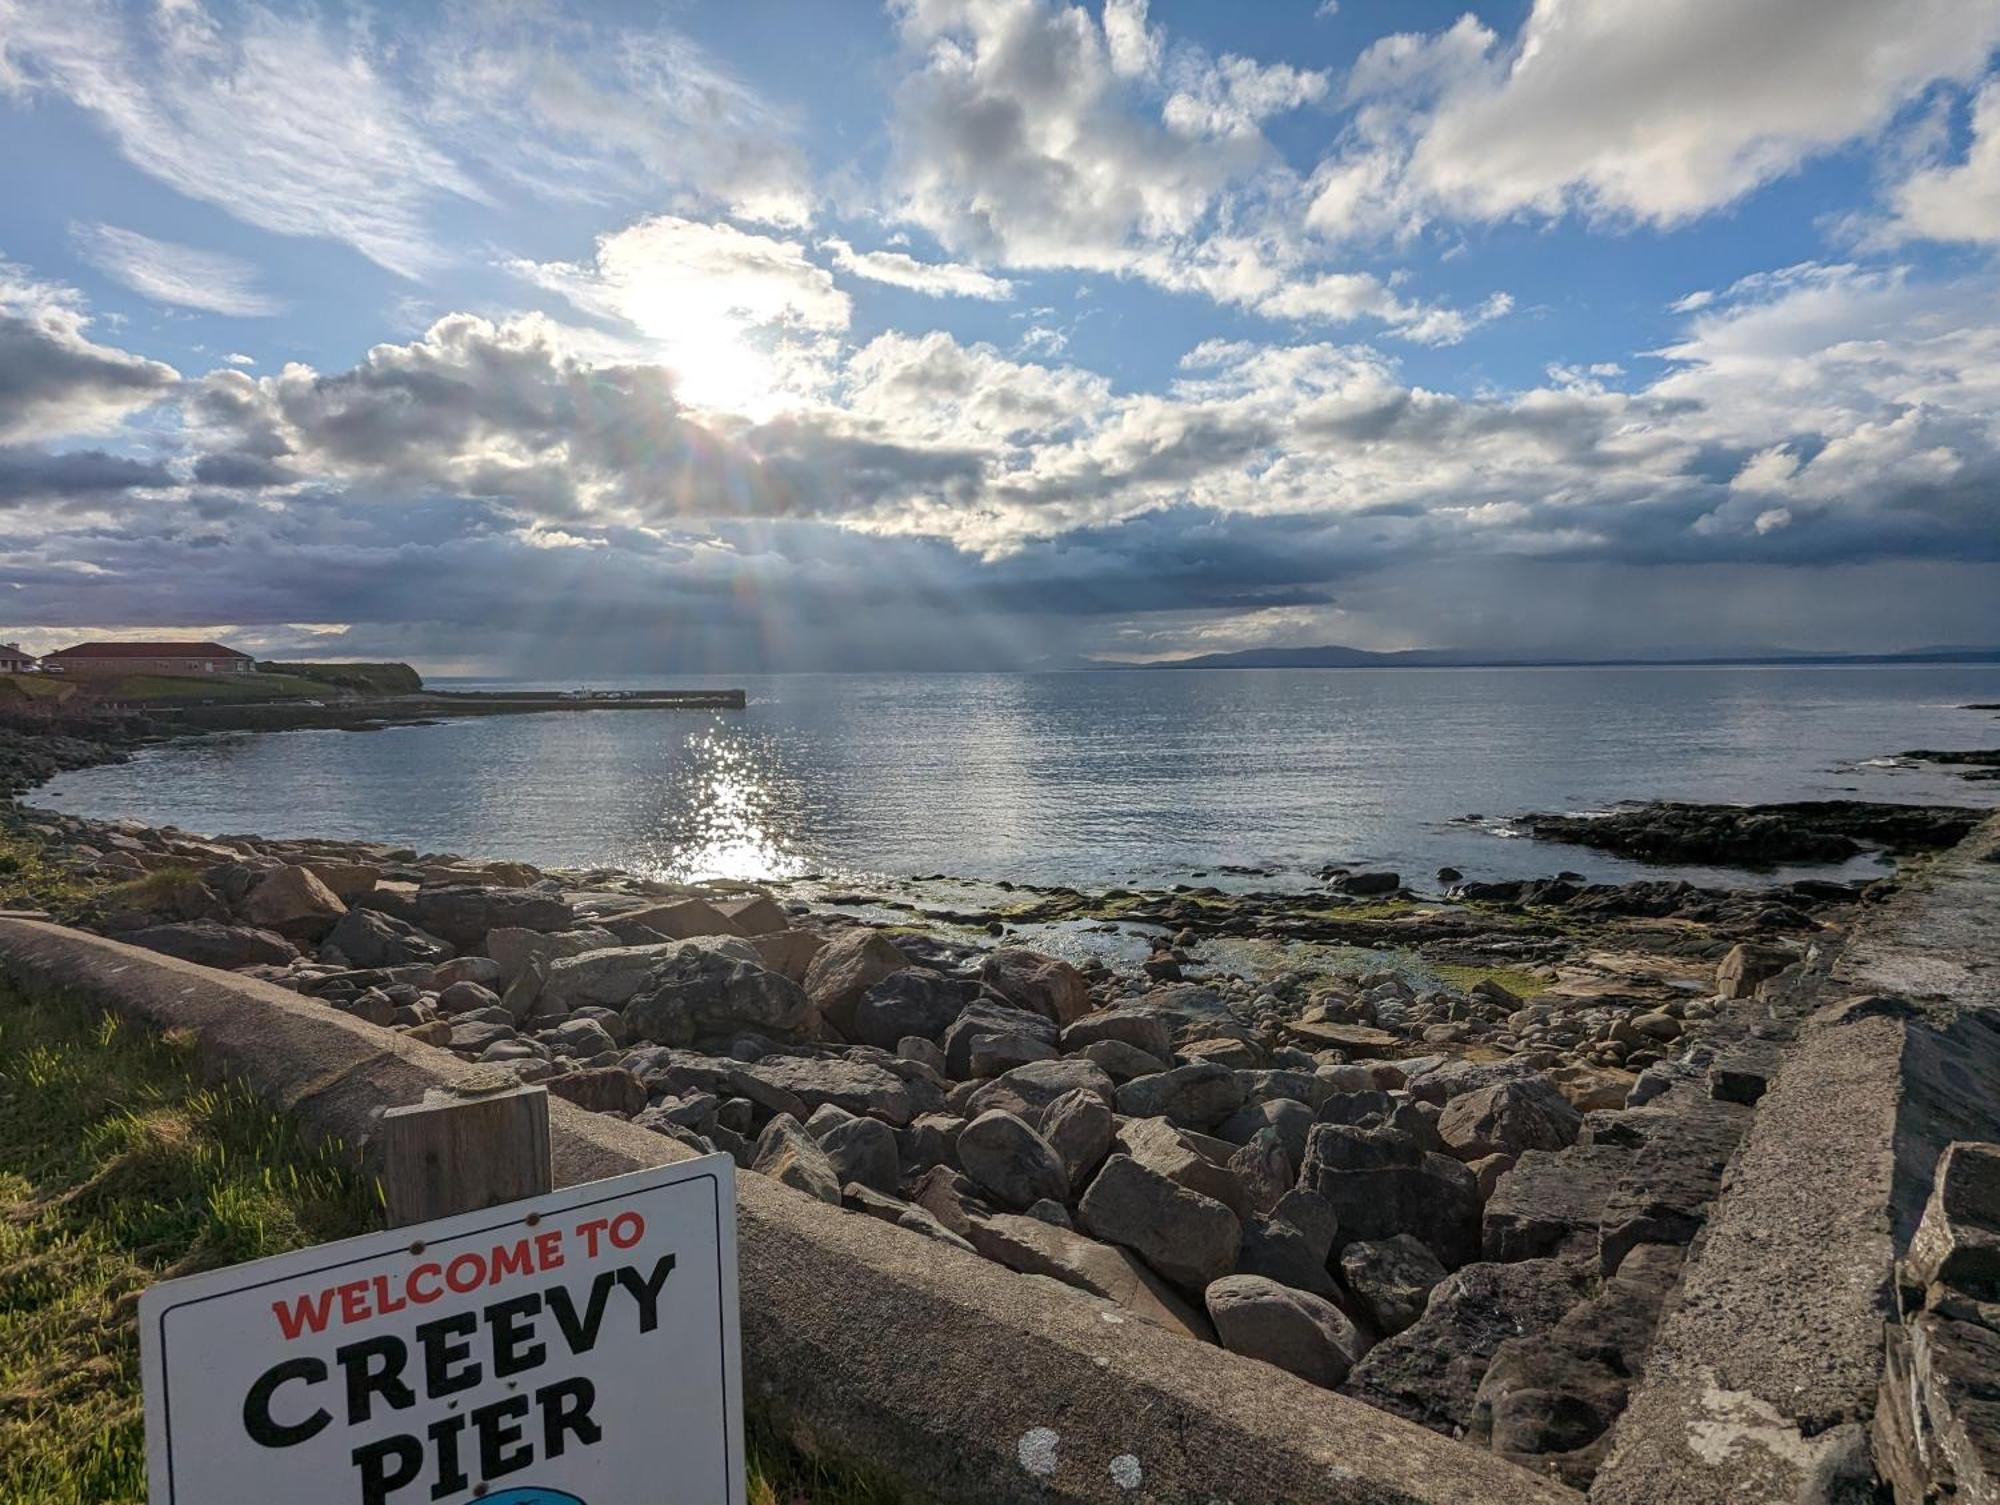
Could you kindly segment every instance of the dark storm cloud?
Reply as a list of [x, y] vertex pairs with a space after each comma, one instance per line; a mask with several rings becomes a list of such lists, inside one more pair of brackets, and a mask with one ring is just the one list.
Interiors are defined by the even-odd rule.
[[140, 461], [95, 449], [52, 453], [33, 446], [0, 446], [0, 508], [40, 500], [104, 499], [132, 489], [169, 486], [175, 480], [166, 466], [158, 462]]

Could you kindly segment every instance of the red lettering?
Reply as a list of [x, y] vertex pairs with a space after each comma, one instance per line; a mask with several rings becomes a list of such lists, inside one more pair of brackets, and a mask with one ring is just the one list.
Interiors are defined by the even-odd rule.
[[620, 1214], [612, 1220], [609, 1230], [609, 1236], [613, 1245], [620, 1250], [630, 1249], [640, 1241], [644, 1234], [645, 1225], [642, 1217], [634, 1212], [627, 1211]]
[[[445, 1282], [453, 1293], [465, 1294], [475, 1290], [486, 1281], [486, 1263], [483, 1257], [474, 1253], [466, 1253], [454, 1258], [445, 1269]], [[470, 1273], [462, 1278], [460, 1274], [461, 1268], [467, 1268]]]
[[441, 1298], [443, 1290], [435, 1287], [427, 1291], [419, 1289], [418, 1281], [427, 1276], [436, 1279], [442, 1275], [441, 1267], [434, 1263], [426, 1263], [411, 1270], [406, 1285], [410, 1300], [417, 1304], [427, 1304]]
[[578, 1231], [586, 1241], [586, 1256], [594, 1259], [598, 1254], [598, 1234], [607, 1227], [607, 1219], [593, 1219], [579, 1224]]
[[541, 1233], [534, 1239], [539, 1268], [545, 1270], [560, 1268], [565, 1261], [561, 1248], [562, 1233], [558, 1230]]
[[316, 1334], [324, 1330], [327, 1323], [333, 1290], [329, 1288], [321, 1291], [314, 1297], [299, 1296], [291, 1309], [282, 1301], [272, 1303], [284, 1339], [288, 1341], [296, 1339], [303, 1330]]
[[492, 1253], [491, 1282], [496, 1284], [507, 1275], [532, 1273], [535, 1268], [530, 1251], [529, 1241], [524, 1238], [509, 1246], [496, 1246]]
[[392, 1314], [405, 1308], [407, 1303], [403, 1298], [392, 1295], [388, 1276], [378, 1275], [373, 1278], [375, 1305], [376, 1311], [381, 1314]]
[[339, 1286], [338, 1292], [342, 1322], [348, 1324], [364, 1321], [371, 1313], [364, 1299], [368, 1288], [366, 1281], [356, 1281]]

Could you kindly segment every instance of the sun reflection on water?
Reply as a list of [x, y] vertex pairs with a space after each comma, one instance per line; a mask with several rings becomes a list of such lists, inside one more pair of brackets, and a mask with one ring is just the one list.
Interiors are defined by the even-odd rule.
[[716, 729], [687, 739], [660, 792], [655, 827], [632, 866], [643, 876], [672, 883], [713, 880], [752, 881], [798, 877], [807, 871], [807, 861], [797, 846], [796, 792], [782, 775], [776, 759], [742, 736]]

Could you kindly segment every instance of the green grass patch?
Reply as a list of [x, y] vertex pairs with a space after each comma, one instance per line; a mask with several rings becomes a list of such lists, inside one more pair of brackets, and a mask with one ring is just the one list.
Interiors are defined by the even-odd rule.
[[287, 663], [264, 661], [257, 665], [259, 674], [290, 676], [315, 682], [323, 686], [372, 695], [396, 695], [417, 693], [423, 689], [420, 674], [409, 665], [397, 662], [316, 663], [312, 662]]
[[57, 862], [43, 843], [17, 831], [0, 828], [0, 908], [46, 910], [59, 916], [72, 913], [101, 894], [108, 886], [105, 881], [73, 873]]
[[1551, 983], [1531, 973], [1509, 968], [1451, 964], [1426, 964], [1426, 969], [1443, 983], [1457, 991], [1466, 991], [1481, 981], [1493, 980], [1516, 996], [1525, 1000], [1548, 990]]
[[[146, 1492], [136, 1316], [139, 1292], [158, 1281], [366, 1232], [383, 1225], [379, 1189], [351, 1152], [336, 1144], [308, 1142], [288, 1117], [270, 1110], [240, 1085], [202, 1086], [189, 1039], [156, 1035], [94, 1010], [62, 1003], [27, 1003], [0, 988], [0, 1500], [10, 1505], [142, 1505]], [[826, 1466], [755, 1426], [748, 1437], [750, 1505], [894, 1505], [899, 1496], [873, 1480]]]
[[206, 701], [249, 702], [296, 698], [322, 698], [330, 692], [326, 684], [286, 674], [232, 673], [208, 675], [166, 675], [136, 674], [89, 682], [99, 694], [108, 699], [162, 704]]
[[0, 675], [0, 704], [25, 704], [44, 705], [58, 702], [68, 697], [74, 690], [74, 684], [63, 679], [49, 676], [9, 673]]

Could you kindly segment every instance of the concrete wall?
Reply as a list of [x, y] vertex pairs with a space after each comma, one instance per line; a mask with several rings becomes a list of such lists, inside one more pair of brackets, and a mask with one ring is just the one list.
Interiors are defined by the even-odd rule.
[[50, 671], [73, 677], [101, 675], [150, 674], [176, 676], [203, 676], [249, 672], [255, 668], [250, 659], [214, 660], [179, 657], [154, 658], [106, 657], [102, 658], [58, 658], [50, 661]]
[[[919, 1500], [1029, 1505], [1117, 1501], [1169, 1505], [1337, 1502], [1341, 1505], [1578, 1505], [1579, 1496], [1526, 1471], [1269, 1367], [1128, 1319], [1059, 1284], [1024, 1277], [880, 1222], [823, 1205], [759, 1175], [739, 1177], [742, 1317], [747, 1396], [752, 1412], [822, 1455], [867, 1466]], [[318, 1131], [365, 1145], [378, 1112], [467, 1073], [457, 1059], [266, 985], [47, 924], [0, 918], [0, 977], [28, 998], [67, 994], [156, 1027], [193, 1029], [208, 1067], [238, 1077]], [[556, 1181], [568, 1185], [682, 1157], [674, 1142], [557, 1100], [551, 1104]]]

